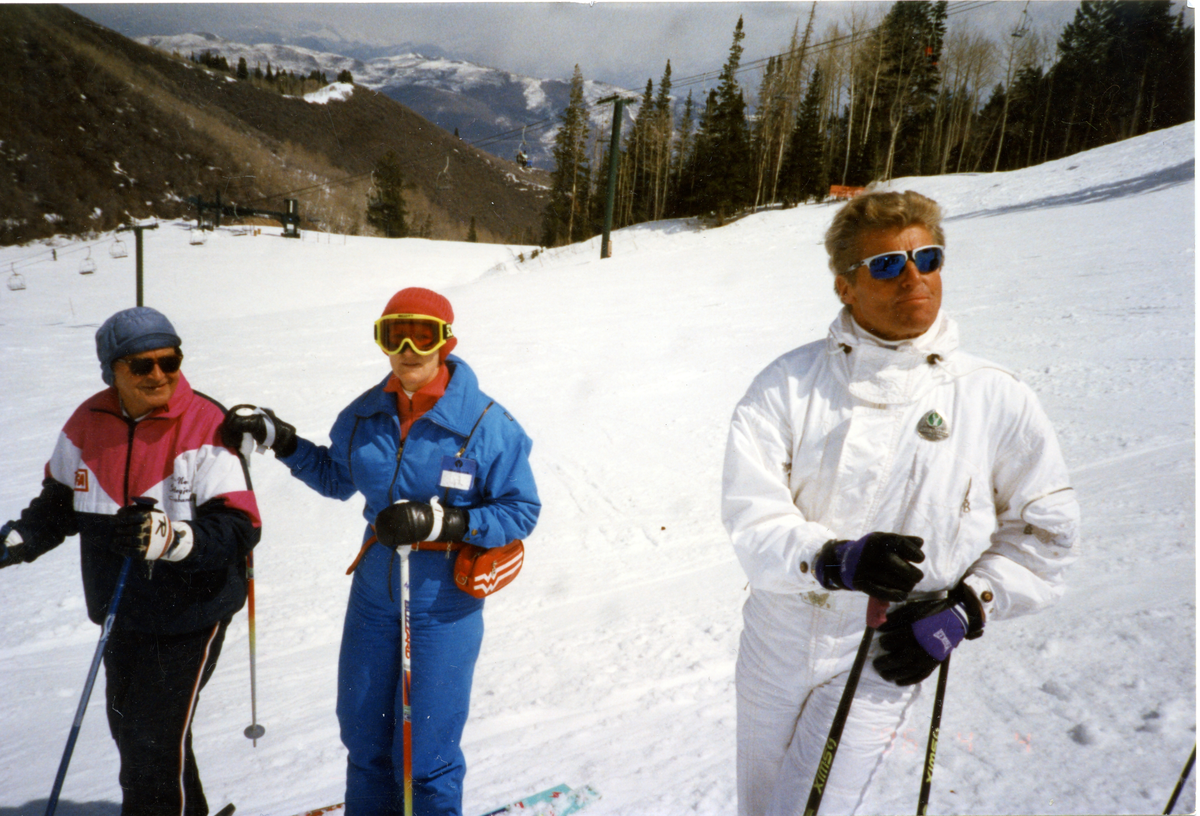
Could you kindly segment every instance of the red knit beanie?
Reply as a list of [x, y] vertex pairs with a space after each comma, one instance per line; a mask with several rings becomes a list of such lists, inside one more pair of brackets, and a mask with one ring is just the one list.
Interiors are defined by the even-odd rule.
[[[388, 302], [381, 315], [398, 314], [419, 314], [438, 318], [449, 324], [453, 324], [454, 314], [450, 302], [443, 296], [431, 290], [419, 287], [410, 287], [397, 292]], [[457, 337], [452, 337], [438, 349], [440, 360], [444, 362], [446, 358], [457, 345]]]

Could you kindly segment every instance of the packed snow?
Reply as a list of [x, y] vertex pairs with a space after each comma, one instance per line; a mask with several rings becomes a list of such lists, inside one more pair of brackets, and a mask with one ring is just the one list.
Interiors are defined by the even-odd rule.
[[[532, 248], [305, 234], [301, 241], [228, 228], [193, 246], [185, 223], [165, 223], [145, 234], [145, 301], [168, 314], [184, 339], [186, 374], [195, 387], [224, 402], [264, 404], [321, 443], [339, 409], [387, 372], [370, 326], [393, 291], [412, 284], [435, 288], [454, 302], [459, 353], [534, 439], [533, 462], [544, 506], [521, 577], [486, 604], [487, 628], [465, 739], [467, 816], [555, 784], [594, 785], [604, 796], [587, 810], [595, 816], [723, 816], [736, 812], [734, 665], [747, 586], [719, 520], [720, 473], [728, 418], [753, 376], [780, 353], [823, 336], [838, 308], [821, 243], [834, 203], [758, 213], [714, 230], [679, 220], [616, 231], [612, 259], [599, 260], [598, 240], [533, 255]], [[899, 179], [893, 186], [925, 192], [945, 204], [948, 247], [944, 309], [960, 323], [964, 347], [1011, 369], [1035, 389], [1057, 428], [1083, 506], [1085, 544], [1062, 602], [1040, 615], [990, 623], [983, 638], [960, 647], [949, 683], [929, 812], [944, 814], [1161, 813], [1195, 740], [1195, 128], [1188, 124], [1020, 172]], [[252, 470], [266, 526], [256, 555], [258, 720], [267, 728], [256, 747], [242, 735], [251, 718], [247, 614], [238, 613], [195, 717], [195, 747], [210, 805], [237, 804], [239, 815], [285, 816], [342, 799], [345, 758], [334, 713], [336, 662], [351, 563], [362, 530], [361, 502], [323, 500], [267, 455], [253, 457]], [[0, 518], [14, 518], [36, 493], [57, 433], [75, 406], [102, 387], [92, 336], [104, 317], [135, 302], [134, 256], [111, 258], [111, 234], [89, 243], [69, 240], [0, 249], [0, 270], [25, 289], [0, 289], [1, 426]], [[75, 539], [34, 563], [0, 571], [0, 816], [31, 816], [44, 810], [100, 630], [85, 617]], [[117, 755], [105, 723], [101, 678], [72, 760], [58, 812], [67, 816], [118, 814]], [[876, 779], [873, 813], [915, 811], [932, 691], [930, 687]], [[1175, 812], [1195, 809], [1194, 776]], [[88, 256], [98, 262], [95, 275], [77, 274]]]
[[325, 104], [331, 101], [343, 101], [352, 96], [354, 87], [352, 83], [334, 82], [323, 87], [317, 91], [304, 94], [303, 98], [306, 102], [314, 104]]

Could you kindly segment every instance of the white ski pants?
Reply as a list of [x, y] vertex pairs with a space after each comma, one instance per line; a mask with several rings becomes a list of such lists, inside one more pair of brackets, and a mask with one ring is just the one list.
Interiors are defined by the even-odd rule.
[[[828, 734], [865, 627], [866, 595], [848, 592], [786, 595], [753, 590], [743, 609], [744, 624], [736, 671], [739, 816], [790, 816], [803, 814]], [[845, 816], [865, 811], [866, 795], [887, 752], [902, 731], [921, 686], [902, 688], [882, 679], [870, 664], [879, 651], [874, 643], [861, 676], [818, 813], [828, 816]], [[914, 779], [914, 804], [919, 782]]]

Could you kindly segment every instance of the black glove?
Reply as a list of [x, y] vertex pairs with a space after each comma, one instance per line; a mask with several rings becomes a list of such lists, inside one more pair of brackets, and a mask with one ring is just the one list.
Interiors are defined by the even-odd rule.
[[922, 551], [923, 538], [884, 532], [873, 532], [855, 541], [831, 540], [825, 544], [814, 563], [814, 575], [826, 589], [853, 589], [888, 602], [902, 602], [923, 576], [923, 572], [911, 564], [923, 562], [925, 557]]
[[19, 521], [11, 521], [4, 525], [0, 540], [0, 568], [32, 561], [59, 544], [68, 536], [78, 534], [78, 521], [73, 507], [74, 490], [50, 477], [43, 480], [41, 494], [32, 500], [27, 508], [21, 512]]
[[261, 447], [272, 449], [278, 457], [286, 457], [295, 452], [297, 445], [296, 430], [294, 426], [279, 419], [271, 409], [242, 404], [229, 409], [220, 428], [221, 437], [224, 444], [235, 450], [241, 450], [246, 433]]
[[878, 628], [879, 643], [886, 653], [875, 659], [873, 665], [882, 677], [901, 686], [912, 685], [926, 679], [963, 639], [974, 639], [983, 635], [984, 617], [982, 605], [972, 589], [960, 582], [945, 598], [920, 601], [907, 604], [889, 613], [886, 622]]
[[424, 541], [461, 541], [466, 534], [468, 523], [467, 509], [441, 506], [435, 497], [429, 504], [402, 500], [386, 508], [377, 515], [374, 527], [379, 542], [393, 549]]
[[15, 522], [9, 520], [0, 529], [0, 568], [8, 567], [21, 562], [20, 551], [24, 542], [22, 536], [15, 528]]
[[179, 546], [185, 543], [165, 512], [144, 500], [138, 500], [136, 504], [120, 508], [116, 513], [113, 533], [109, 541], [108, 548], [117, 555], [154, 561], [160, 558], [178, 560], [191, 550], [188, 544], [182, 551]]

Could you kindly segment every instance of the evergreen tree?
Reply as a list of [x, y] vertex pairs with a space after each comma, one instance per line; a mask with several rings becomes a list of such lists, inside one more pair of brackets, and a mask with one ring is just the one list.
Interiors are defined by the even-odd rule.
[[590, 186], [590, 168], [587, 160], [586, 149], [589, 132], [583, 94], [583, 76], [577, 64], [572, 77], [568, 106], [560, 116], [561, 122], [552, 151], [556, 166], [551, 176], [550, 200], [543, 215], [542, 242], [543, 246], [556, 246], [586, 239], [593, 235], [587, 214]]
[[739, 16], [728, 58], [721, 72], [718, 88], [711, 93], [700, 123], [691, 170], [693, 189], [686, 207], [691, 214], [714, 213], [721, 221], [749, 202], [751, 169], [749, 131], [746, 119], [746, 103], [736, 78], [743, 49], [741, 43], [744, 38], [743, 21]]
[[885, 64], [881, 74], [880, 117], [881, 126], [886, 128], [885, 151], [876, 170], [884, 178], [921, 173], [921, 133], [930, 126], [935, 105], [947, 7], [946, 1], [913, 0], [894, 4], [885, 19], [883, 28]]
[[671, 161], [671, 146], [674, 126], [671, 99], [671, 65], [668, 59], [659, 85], [659, 89], [654, 102], [654, 113], [652, 122], [653, 140], [652, 144], [653, 160], [653, 205], [651, 213], [652, 221], [663, 218], [667, 210], [670, 191]]
[[655, 116], [652, 80], [648, 80], [632, 129], [627, 139], [625, 153], [627, 164], [625, 175], [627, 182], [621, 196], [623, 204], [619, 209], [621, 217], [614, 219], [617, 227], [651, 220], [653, 216], [652, 186], [654, 173], [652, 156], [654, 135], [653, 121]]
[[785, 200], [793, 202], [815, 200], [822, 200], [829, 189], [824, 157], [824, 144], [820, 128], [820, 107], [822, 91], [822, 81], [819, 67], [813, 72], [808, 89], [801, 104], [781, 172], [780, 184]]
[[689, 176], [685, 177], [685, 168], [690, 166], [693, 145], [694, 105], [691, 91], [689, 91], [685, 104], [679, 127], [674, 167], [672, 171], [673, 176], [670, 186], [670, 198], [667, 213], [677, 215], [683, 213], [681, 201], [690, 198], [693, 188]]
[[388, 238], [406, 237], [408, 233], [406, 205], [403, 196], [404, 179], [397, 154], [390, 150], [378, 160], [372, 173], [372, 189], [369, 197], [367, 211], [367, 220], [369, 224]]

